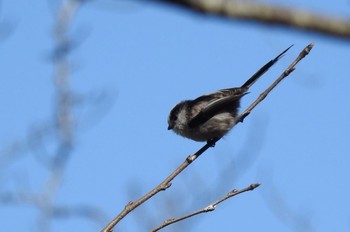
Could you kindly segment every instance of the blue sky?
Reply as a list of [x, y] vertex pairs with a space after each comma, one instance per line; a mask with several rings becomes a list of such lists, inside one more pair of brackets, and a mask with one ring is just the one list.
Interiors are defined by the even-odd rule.
[[[83, 100], [72, 109], [75, 123], [74, 149], [64, 171], [63, 180], [54, 197], [55, 204], [73, 206], [82, 204], [97, 207], [106, 214], [102, 224], [80, 217], [54, 219], [49, 222], [50, 231], [97, 231], [121, 211], [127, 202], [137, 199], [158, 184], [188, 156], [204, 144], [185, 139], [166, 130], [168, 112], [178, 102], [223, 88], [238, 86], [264, 64], [293, 43], [293, 48], [253, 86], [242, 102], [242, 109], [248, 106], [290, 63], [307, 44], [314, 42], [315, 46], [311, 53], [297, 65], [297, 69], [274, 90], [252, 113], [248, 118], [174, 180], [172, 187], [158, 195], [125, 218], [117, 231], [147, 231], [167, 218], [179, 216], [206, 206], [235, 188], [240, 189], [258, 181], [262, 184], [259, 188], [226, 201], [214, 211], [168, 228], [163, 231], [348, 231], [350, 227], [350, 189], [347, 185], [349, 177], [350, 149], [350, 99], [348, 71], [350, 48], [347, 42], [314, 34], [294, 31], [289, 29], [225, 20], [213, 17], [205, 17], [165, 5], [128, 1], [107, 1], [91, 1], [81, 6], [71, 23], [70, 35], [77, 45], [69, 55], [71, 90]], [[54, 83], [55, 64], [51, 58], [55, 47], [53, 32], [56, 8], [60, 2], [38, 1], [2, 0], [0, 12], [0, 24], [11, 29], [0, 36], [0, 120], [1, 124], [0, 137], [0, 192], [41, 193], [51, 171], [36, 158], [55, 152], [57, 137], [50, 135], [45, 137], [42, 149], [33, 149], [30, 134], [53, 123], [56, 103]], [[3, 204], [0, 208], [1, 225], [4, 231], [38, 231], [41, 212], [30, 204]], [[305, 2], [289, 1], [282, 4], [345, 16], [349, 14], [350, 7], [348, 1], [309, 1]]]

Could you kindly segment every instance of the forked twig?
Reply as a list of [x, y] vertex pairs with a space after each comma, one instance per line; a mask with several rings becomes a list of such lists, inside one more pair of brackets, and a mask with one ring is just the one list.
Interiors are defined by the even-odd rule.
[[199, 210], [183, 216], [178, 218], [173, 218], [166, 220], [160, 225], [152, 230], [151, 231], [151, 232], [155, 232], [172, 224], [199, 214], [210, 212], [215, 210], [218, 205], [224, 201], [232, 197], [242, 193], [244, 192], [251, 191], [260, 186], [260, 183], [254, 183], [256, 184], [252, 184], [244, 189], [238, 190], [235, 189], [231, 191], [225, 196], [213, 203], [206, 207]]
[[[222, 138], [218, 138], [207, 142], [204, 146], [195, 153], [187, 157], [183, 163], [164, 180], [157, 186], [138, 200], [136, 201], [130, 201], [124, 208], [106, 227], [102, 229], [102, 232], [111, 232], [115, 225], [120, 221], [128, 214], [133, 210], [155, 195], [161, 191], [165, 190], [171, 186], [171, 181], [178, 175], [202, 154], [209, 148], [214, 146], [216, 142]], [[263, 101], [266, 96], [286, 77], [292, 72], [294, 71], [296, 64], [306, 56], [310, 51], [313, 47], [313, 43], [311, 43], [301, 51], [299, 55], [291, 64], [281, 75], [281, 76], [266, 89], [243, 113], [237, 116], [236, 120], [236, 124], [243, 121], [258, 104]]]

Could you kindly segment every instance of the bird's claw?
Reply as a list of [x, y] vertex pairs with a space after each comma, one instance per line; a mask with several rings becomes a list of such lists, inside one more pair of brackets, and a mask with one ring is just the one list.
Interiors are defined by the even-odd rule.
[[216, 139], [214, 138], [209, 139], [207, 140], [207, 144], [211, 147], [215, 147], [216, 141]]

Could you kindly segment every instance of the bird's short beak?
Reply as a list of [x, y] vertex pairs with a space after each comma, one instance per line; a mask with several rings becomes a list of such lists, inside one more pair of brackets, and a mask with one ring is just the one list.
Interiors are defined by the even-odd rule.
[[168, 126], [168, 130], [170, 130], [174, 128], [172, 127], [174, 126], [170, 125]]

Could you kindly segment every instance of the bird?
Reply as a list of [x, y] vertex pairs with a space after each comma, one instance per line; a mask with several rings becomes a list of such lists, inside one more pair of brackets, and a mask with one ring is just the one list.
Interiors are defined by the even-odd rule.
[[240, 87], [228, 88], [219, 90], [213, 93], [203, 95], [193, 100], [186, 100], [182, 101], [173, 107], [168, 116], [168, 130], [172, 130], [177, 134], [192, 140], [200, 142], [206, 141], [217, 140], [219, 139], [228, 133], [236, 123], [236, 118], [240, 105], [241, 98], [247, 94], [250, 87], [271, 67], [294, 45], [291, 45], [277, 56], [265, 64]]

